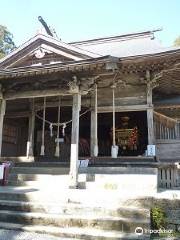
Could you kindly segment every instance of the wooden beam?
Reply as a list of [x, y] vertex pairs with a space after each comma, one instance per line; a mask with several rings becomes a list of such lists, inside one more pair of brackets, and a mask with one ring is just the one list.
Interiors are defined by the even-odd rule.
[[5, 100], [9, 100], [25, 98], [32, 98], [39, 97], [56, 96], [63, 96], [72, 95], [72, 94], [69, 90], [57, 89], [59, 90], [55, 89], [48, 89], [46, 90], [36, 90], [20, 92], [8, 93], [9, 92], [5, 93], [4, 93], [3, 97]]
[[[54, 89], [38, 90], [23, 91], [15, 92], [6, 92], [3, 94], [3, 98], [6, 100], [20, 99], [27, 98], [36, 98], [45, 97], [62, 96], [70, 96], [76, 93], [76, 92], [70, 89], [63, 89], [61, 88], [57, 89], [58, 88]], [[80, 93], [82, 95], [87, 95], [88, 93], [88, 91], [81, 90]]]
[[5, 114], [5, 118], [22, 118], [25, 117], [23, 118], [27, 117], [26, 118], [30, 116], [31, 112], [29, 111], [25, 111], [21, 112], [10, 112]]
[[[116, 107], [115, 111], [117, 112], [121, 112], [136, 111], [145, 111], [149, 108], [152, 108], [147, 105], [129, 105], [127, 106], [116, 106]], [[105, 106], [101, 107], [98, 107], [98, 113], [106, 113], [111, 112], [113, 111], [113, 107], [111, 106]]]
[[[51, 108], [58, 107], [59, 102], [57, 101], [47, 101], [46, 106], [47, 108]], [[67, 100], [62, 99], [61, 102], [61, 106], [67, 106], [71, 107], [73, 103], [71, 99]], [[81, 101], [82, 105], [81, 103], [82, 106], [90, 107], [91, 102], [90, 98], [88, 99], [87, 97], [86, 99], [82, 99]], [[43, 102], [41, 103], [36, 103], [35, 108], [36, 111], [42, 110], [43, 108]]]
[[166, 105], [154, 105], [154, 108], [157, 109], [179, 109], [180, 108], [180, 104], [176, 104], [168, 105], [164, 104]]
[[73, 100], [72, 119], [72, 127], [71, 140], [71, 144], [70, 163], [70, 188], [77, 188], [78, 186], [78, 157], [79, 133], [79, 116], [81, 101], [81, 95], [78, 93], [77, 93], [73, 95]]
[[3, 133], [3, 124], [5, 112], [6, 106], [6, 101], [4, 99], [0, 99], [0, 155], [1, 157], [2, 147]]

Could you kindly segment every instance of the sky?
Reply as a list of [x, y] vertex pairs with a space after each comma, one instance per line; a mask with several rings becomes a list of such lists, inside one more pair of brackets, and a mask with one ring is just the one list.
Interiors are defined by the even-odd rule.
[[49, 26], [54, 28], [59, 38], [61, 38], [64, 42], [68, 42], [110, 36], [155, 29], [162, 28], [164, 29], [154, 35], [161, 41], [164, 46], [169, 46], [173, 45], [173, 41], [180, 35], [180, 0], [0, 0], [0, 25], [5, 25], [13, 35], [16, 46], [18, 46], [30, 38], [34, 36], [41, 27], [38, 16], [42, 16]]

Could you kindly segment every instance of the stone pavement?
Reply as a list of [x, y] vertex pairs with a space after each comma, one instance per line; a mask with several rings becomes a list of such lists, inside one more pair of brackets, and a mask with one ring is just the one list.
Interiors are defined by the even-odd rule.
[[29, 232], [18, 231], [10, 230], [6, 230], [0, 229], [0, 240], [71, 240], [68, 238], [63, 238], [52, 236], [45, 234], [41, 234]]

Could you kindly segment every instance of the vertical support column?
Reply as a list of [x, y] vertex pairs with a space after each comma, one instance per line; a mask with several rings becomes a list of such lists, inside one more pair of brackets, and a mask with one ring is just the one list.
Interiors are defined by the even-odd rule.
[[179, 137], [179, 125], [180, 127], [179, 122], [177, 122], [175, 126], [175, 139], [179, 139], [180, 135]]
[[28, 135], [27, 150], [27, 157], [34, 156], [34, 137], [35, 121], [35, 108], [34, 99], [33, 97], [31, 104], [31, 115], [29, 117], [29, 124]]
[[61, 108], [60, 103], [61, 105], [61, 100], [59, 96], [58, 112], [58, 117], [57, 122], [58, 124], [57, 129], [56, 144], [55, 153], [55, 157], [59, 157], [60, 155], [60, 150], [59, 139], [60, 125], [60, 118]]
[[147, 105], [151, 108], [147, 109], [147, 119], [148, 135], [148, 143], [149, 145], [153, 145], [155, 142], [154, 133], [154, 129], [153, 112], [152, 95], [152, 86], [151, 82], [150, 71], [148, 70], [146, 71], [147, 87]]
[[112, 90], [112, 95], [113, 111], [113, 127], [112, 131], [113, 130], [112, 134], [113, 136], [113, 140], [111, 150], [111, 154], [112, 158], [117, 158], [118, 152], [118, 146], [116, 146], [115, 131], [115, 89], [116, 85], [114, 84], [113, 83]]
[[45, 155], [45, 138], [44, 140], [45, 136], [45, 124], [46, 110], [46, 97], [44, 97], [44, 101], [43, 114], [43, 119], [42, 134], [42, 139], [41, 150], [40, 155], [43, 156]]
[[0, 155], [1, 157], [2, 148], [2, 144], [3, 130], [3, 124], [5, 112], [6, 106], [6, 101], [4, 99], [0, 99]]
[[148, 143], [149, 145], [153, 145], [155, 143], [154, 138], [154, 133], [153, 118], [153, 108], [149, 108], [151, 109], [147, 109], [147, 118], [148, 134]]
[[93, 102], [93, 110], [91, 112], [91, 156], [97, 157], [98, 155], [98, 135], [97, 137], [98, 133], [98, 120], [97, 105], [98, 107], [97, 102], [97, 84], [95, 84], [95, 93], [94, 98], [92, 102]]
[[95, 112], [93, 107], [92, 106], [91, 115], [91, 130], [90, 137], [91, 135], [90, 144], [90, 156], [93, 157], [94, 155], [95, 138]]
[[71, 140], [71, 144], [70, 163], [70, 188], [77, 188], [78, 186], [78, 154], [79, 146], [78, 148], [79, 142], [79, 115], [81, 104], [81, 96], [79, 93], [75, 93], [73, 96], [73, 100], [72, 119], [72, 127]]

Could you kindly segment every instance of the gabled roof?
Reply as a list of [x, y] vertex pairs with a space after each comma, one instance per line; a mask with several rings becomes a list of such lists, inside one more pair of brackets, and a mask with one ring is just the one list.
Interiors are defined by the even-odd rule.
[[117, 36], [108, 37], [76, 42], [69, 43], [65, 43], [55, 38], [48, 35], [42, 34], [38, 34], [34, 37], [30, 39], [8, 55], [0, 60], [0, 69], [19, 68], [29, 66], [41, 65], [42, 67], [49, 65], [50, 66], [57, 63], [61, 65], [74, 63], [85, 60], [97, 59], [104, 56], [112, 56], [123, 60], [139, 58], [143, 60], [142, 58], [159, 57], [157, 56], [162, 54], [166, 55], [178, 53], [179, 55], [180, 48], [176, 48], [172, 47], [168, 48], [162, 47], [159, 41], [156, 40], [153, 33], [160, 30], [154, 30], [152, 31], [147, 31]]
[[0, 69], [0, 79], [2, 80], [6, 80], [7, 78], [16, 77], [23, 77], [36, 75], [41, 74], [48, 74], [56, 72], [66, 72], [70, 71], [72, 72], [81, 71], [84, 69], [89, 71], [90, 67], [93, 66], [93, 72], [96, 67], [101, 67], [103, 68], [106, 63], [118, 63], [120, 59], [109, 56], [103, 56], [103, 57], [87, 59], [83, 60], [63, 63], [57, 63], [49, 64], [41, 66], [32, 66], [34, 65], [29, 66], [25, 66], [16, 68], [4, 69]]
[[45, 53], [54, 53], [60, 56], [62, 56], [68, 59], [73, 61], [77, 61], [92, 58], [96, 58], [101, 56], [100, 54], [96, 54], [90, 51], [82, 49], [79, 48], [63, 42], [50, 36], [42, 34], [37, 34], [37, 35], [30, 39], [6, 56], [0, 60], [0, 68], [5, 68], [14, 67], [16, 63], [20, 62], [29, 57], [36, 54], [38, 50], [41, 51], [45, 51]]
[[147, 54], [151, 54], [155, 53], [160, 52], [163, 48], [161, 44], [158, 40], [156, 40], [154, 36], [154, 32], [159, 31], [159, 29], [151, 31], [149, 31], [138, 32], [134, 33], [126, 34], [118, 36], [104, 37], [105, 38], [92, 39], [84, 41], [75, 42], [69, 43], [73, 46], [78, 47], [84, 50], [90, 51], [103, 55], [110, 55], [116, 57], [122, 58], [125, 57], [142, 55]]

